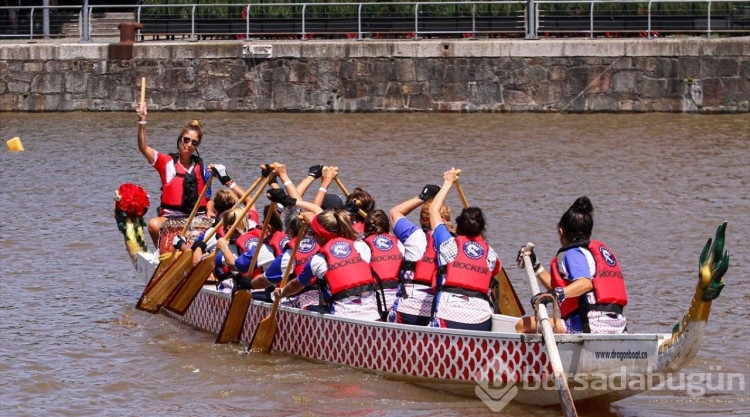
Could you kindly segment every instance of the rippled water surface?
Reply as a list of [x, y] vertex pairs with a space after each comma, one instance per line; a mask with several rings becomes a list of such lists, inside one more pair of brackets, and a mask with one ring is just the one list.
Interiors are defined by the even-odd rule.
[[[206, 162], [224, 163], [237, 182], [247, 185], [259, 175], [258, 164], [276, 160], [286, 163], [294, 181], [302, 178], [311, 164], [338, 165], [345, 186], [367, 188], [384, 210], [418, 193], [424, 183], [441, 183], [443, 171], [453, 166], [463, 169], [461, 181], [470, 204], [484, 208], [489, 221], [488, 239], [502, 258], [522, 301], [530, 297], [526, 276], [511, 263], [518, 246], [533, 240], [541, 257], [551, 257], [557, 249], [556, 224], [563, 211], [580, 195], [588, 195], [596, 206], [594, 235], [608, 242], [624, 265], [630, 298], [627, 314], [631, 332], [667, 332], [685, 312], [695, 287], [699, 252], [720, 222], [728, 220], [727, 247], [732, 257], [726, 287], [714, 305], [703, 346], [685, 373], [737, 373], [750, 383], [747, 312], [750, 301], [750, 120], [747, 115], [704, 116], [661, 114], [627, 115], [440, 114], [302, 114], [150, 113], [147, 136], [152, 147], [172, 152], [180, 128], [192, 117], [200, 117], [207, 127], [201, 151]], [[213, 337], [133, 308], [145, 285], [136, 278], [113, 218], [112, 195], [121, 182], [135, 182], [147, 188], [156, 207], [159, 194], [159, 177], [137, 150], [134, 113], [82, 113], [18, 114], [0, 113], [0, 140], [20, 136], [26, 150], [15, 154], [2, 150], [0, 214], [0, 403], [3, 415], [103, 416], [292, 415], [316, 416], [557, 415], [560, 410], [513, 405], [495, 414], [478, 399], [453, 396], [349, 369], [275, 355], [246, 355], [239, 346], [213, 345]], [[581, 415], [750, 415], [749, 395], [735, 386], [691, 396], [684, 390], [650, 391], [606, 405], [578, 407]], [[461, 204], [453, 192], [448, 203], [457, 210]]]

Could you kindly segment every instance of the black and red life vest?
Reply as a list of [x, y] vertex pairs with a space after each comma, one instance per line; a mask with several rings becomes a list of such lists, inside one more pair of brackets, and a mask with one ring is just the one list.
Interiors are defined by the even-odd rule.
[[326, 259], [328, 269], [325, 278], [331, 294], [332, 302], [366, 291], [374, 291], [374, 280], [368, 263], [362, 259], [361, 255], [355, 250], [353, 241], [342, 237], [337, 237], [327, 241], [320, 251]]
[[[552, 259], [550, 271], [552, 288], [564, 287], [572, 282], [562, 278], [558, 264], [558, 256], [567, 250], [577, 247], [585, 248], [592, 254], [596, 268], [592, 281], [595, 304], [589, 307], [594, 310], [610, 311], [607, 307], [612, 305], [619, 306], [619, 311], [615, 307], [612, 311], [621, 312], [628, 302], [626, 288], [623, 274], [614, 254], [608, 246], [601, 241], [593, 240], [577, 242], [560, 249], [557, 255]], [[566, 318], [579, 310], [579, 297], [566, 297], [560, 307], [562, 317]]]
[[[194, 206], [205, 183], [204, 175], [203, 162], [198, 156], [192, 156], [193, 168], [189, 173], [186, 170], [179, 162], [179, 154], [175, 153], [168, 154], [172, 157], [175, 170], [175, 177], [162, 187], [161, 200], [161, 208], [179, 211], [185, 213], [190, 213]], [[205, 195], [202, 195], [199, 210], [205, 211], [208, 201]]]

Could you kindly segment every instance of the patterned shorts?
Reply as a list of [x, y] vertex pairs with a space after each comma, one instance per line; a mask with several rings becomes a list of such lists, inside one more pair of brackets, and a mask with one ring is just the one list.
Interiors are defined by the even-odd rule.
[[475, 297], [471, 297], [464, 295], [443, 292], [439, 294], [439, 298], [431, 327], [440, 327], [437, 320], [444, 320], [452, 322], [470, 324], [477, 324], [486, 322], [492, 318], [493, 310], [488, 301], [484, 299]]
[[348, 297], [334, 302], [331, 310], [333, 314], [339, 317], [344, 317], [351, 318], [374, 321], [380, 320], [380, 315], [377, 308], [377, 303], [374, 291], [367, 291], [358, 296]]

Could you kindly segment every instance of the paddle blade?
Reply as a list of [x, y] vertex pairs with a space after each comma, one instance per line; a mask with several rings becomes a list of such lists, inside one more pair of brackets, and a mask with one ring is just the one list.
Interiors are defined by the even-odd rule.
[[215, 343], [219, 344], [228, 343], [239, 341], [241, 332], [244, 325], [247, 313], [252, 297], [251, 291], [247, 289], [240, 289], [235, 292], [223, 324]]
[[500, 311], [500, 314], [516, 317], [521, 317], [526, 313], [520, 301], [504, 268], [501, 268], [497, 275], [495, 277], [499, 284], [499, 298], [498, 302]]
[[198, 265], [190, 271], [188, 275], [180, 284], [170, 296], [163, 306], [168, 310], [183, 316], [207, 280], [210, 276], [213, 269], [215, 256], [210, 256], [201, 260]]
[[192, 249], [180, 254], [172, 266], [161, 275], [156, 278], [154, 282], [147, 285], [136, 306], [137, 309], [153, 313], [158, 312], [160, 306], [164, 304], [168, 298], [192, 269]]
[[174, 263], [179, 255], [177, 255], [173, 253], [167, 257], [163, 257], [160, 261], [151, 277], [149, 281], [149, 285], [156, 281], [156, 279], [165, 273]]
[[269, 315], [261, 321], [251, 341], [249, 349], [250, 351], [260, 353], [269, 353], [275, 336], [278, 325], [274, 315]]

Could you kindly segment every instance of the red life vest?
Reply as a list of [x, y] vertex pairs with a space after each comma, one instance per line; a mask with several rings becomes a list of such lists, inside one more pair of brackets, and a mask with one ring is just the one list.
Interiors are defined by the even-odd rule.
[[403, 256], [398, 247], [398, 242], [394, 235], [386, 233], [381, 234], [374, 234], [367, 237], [365, 241], [371, 249], [372, 253], [370, 262], [370, 266], [380, 279], [384, 288], [395, 288], [399, 281], [399, 274], [403, 260]]
[[353, 229], [359, 233], [360, 235], [364, 235], [365, 224], [362, 222], [356, 221], [358, 222], [353, 222], [352, 225]]
[[[258, 228], [254, 228], [240, 235], [236, 240], [236, 244], [241, 254], [247, 252], [254, 247], [258, 250], [260, 249], [258, 244], [260, 237], [261, 230]], [[262, 269], [256, 266], [252, 272], [249, 276], [254, 277], [262, 273]]]
[[479, 293], [478, 295], [486, 299], [492, 277], [492, 272], [487, 264], [487, 259], [489, 252], [489, 247], [482, 237], [478, 236], [471, 238], [459, 235], [455, 237], [458, 253], [454, 261], [447, 264], [442, 287], [457, 288]]
[[[203, 169], [202, 162], [199, 158], [193, 157], [194, 167], [189, 175], [186, 170], [178, 161], [178, 154], [171, 154], [175, 171], [175, 177], [162, 187], [161, 200], [161, 208], [179, 211], [186, 213], [190, 213], [195, 203], [199, 197], [198, 195], [203, 188], [205, 183], [203, 175]], [[185, 179], [188, 175], [194, 176], [196, 181], [195, 187], [188, 187], [186, 190], [186, 183]], [[201, 196], [200, 210], [205, 211], [208, 200], [205, 195]]]
[[282, 252], [284, 247], [290, 240], [285, 232], [281, 231], [275, 231], [271, 236], [268, 242], [268, 244], [272, 249], [274, 253], [274, 256], [278, 257]]
[[330, 240], [321, 248], [320, 252], [326, 259], [328, 269], [325, 276], [325, 280], [330, 290], [332, 301], [334, 301], [366, 291], [370, 291], [374, 290], [374, 280], [368, 263], [363, 260], [359, 253], [354, 249], [354, 241], [340, 237], [337, 237]]
[[[320, 247], [312, 236], [308, 234], [303, 237], [300, 243], [294, 260], [295, 264], [293, 272], [295, 276], [299, 276], [304, 268], [305, 264], [309, 261], [312, 256], [320, 251]], [[287, 242], [287, 246], [293, 247], [296, 243], [296, 237]], [[313, 284], [317, 281], [317, 277], [313, 277], [311, 284]]]
[[437, 264], [437, 253], [434, 247], [433, 240], [432, 231], [425, 232], [427, 241], [425, 252], [420, 260], [415, 263], [414, 270], [414, 275], [413, 282], [416, 283], [434, 288], [436, 287], [436, 279], [438, 267]]
[[[605, 309], [607, 305], [613, 304], [623, 307], [627, 305], [627, 292], [621, 268], [610, 248], [601, 241], [593, 240], [580, 242], [561, 248], [552, 260], [550, 270], [552, 288], [568, 286], [571, 282], [562, 278], [558, 265], [557, 256], [570, 248], [581, 247], [585, 248], [591, 253], [595, 263], [595, 273], [592, 281], [595, 305], [591, 306], [593, 310]], [[566, 297], [560, 307], [562, 317], [566, 318], [579, 309], [579, 297]]]

